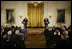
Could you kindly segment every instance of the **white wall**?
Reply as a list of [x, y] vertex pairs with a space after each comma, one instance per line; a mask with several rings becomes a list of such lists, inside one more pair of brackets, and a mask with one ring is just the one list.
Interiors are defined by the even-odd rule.
[[57, 15], [57, 9], [66, 9], [66, 23], [64, 24], [60, 24], [62, 25], [66, 25], [68, 27], [71, 23], [71, 2], [69, 1], [47, 1], [49, 2], [45, 2], [44, 5], [45, 9], [44, 7], [44, 19], [47, 15], [48, 19], [50, 14], [52, 16], [49, 20], [50, 22], [49, 26], [52, 27], [53, 26], [57, 26], [56, 20], [58, 19], [56, 19]]
[[[21, 26], [23, 29], [23, 24], [21, 23], [25, 16], [26, 18], [27, 16], [27, 2], [25, 1], [1, 1], [1, 25], [5, 26], [6, 25], [5, 20], [6, 22], [5, 15], [5, 10], [8, 9], [15, 9], [15, 24], [13, 25], [17, 26]], [[66, 13], [67, 19], [66, 24], [63, 25], [69, 26], [71, 23], [71, 9], [70, 11], [71, 7], [70, 9], [71, 5], [70, 1], [61, 1], [63, 2], [59, 1], [55, 2], [57, 1], [52, 2], [54, 1], [47, 1], [49, 2], [44, 2], [44, 19], [47, 15], [48, 17], [50, 13], [52, 17], [53, 18], [49, 19], [50, 23], [49, 26], [51, 27], [52, 26], [56, 26], [57, 25], [56, 22], [56, 18], [57, 14], [56, 16], [56, 10], [59, 9], [66, 9], [67, 12]], [[21, 18], [18, 16], [22, 15], [24, 17]]]
[[[8, 9], [14, 9], [15, 11], [15, 24], [13, 25], [18, 26], [20, 27], [20, 25], [23, 29], [23, 24], [21, 23], [25, 16], [26, 18], [27, 16], [27, 3], [26, 2], [18, 1], [2, 1], [1, 4], [2, 9], [1, 16], [1, 25], [5, 25], [4, 26], [6, 25], [5, 20], [5, 10]], [[18, 17], [20, 16], [24, 16], [22, 18]]]

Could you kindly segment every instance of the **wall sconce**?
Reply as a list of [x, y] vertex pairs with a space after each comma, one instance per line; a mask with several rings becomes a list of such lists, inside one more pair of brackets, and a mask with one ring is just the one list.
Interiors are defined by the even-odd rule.
[[21, 16], [18, 17], [22, 18], [22, 16], [23, 18], [22, 13], [18, 14]]
[[51, 13], [48, 14], [49, 16], [50, 19], [52, 16], [52, 14]]
[[53, 17], [51, 16], [50, 14], [49, 18]]
[[21, 18], [22, 18], [22, 15], [18, 16]]

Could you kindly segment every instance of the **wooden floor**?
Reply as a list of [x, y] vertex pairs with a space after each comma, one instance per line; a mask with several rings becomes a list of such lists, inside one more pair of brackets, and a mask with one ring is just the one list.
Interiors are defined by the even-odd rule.
[[27, 37], [25, 41], [26, 48], [46, 48], [46, 42], [43, 32], [44, 32], [44, 28], [27, 28]]
[[44, 32], [44, 28], [27, 28], [27, 35], [28, 35], [31, 34], [29, 35], [38, 34], [42, 34]]

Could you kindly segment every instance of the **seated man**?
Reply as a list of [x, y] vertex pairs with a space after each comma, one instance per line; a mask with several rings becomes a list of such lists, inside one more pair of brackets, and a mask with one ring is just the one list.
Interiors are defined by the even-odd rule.
[[71, 48], [71, 41], [69, 41], [66, 37], [66, 35], [62, 34], [61, 35], [61, 39], [57, 40], [56, 43], [56, 47], [54, 48]]
[[15, 33], [15, 34], [12, 35], [11, 40], [11, 41], [15, 48], [25, 48], [25, 44], [23, 39], [22, 41], [22, 39], [18, 34], [17, 36], [18, 32], [17, 29]]
[[60, 32], [57, 28], [54, 33], [54, 39], [60, 39]]
[[72, 40], [72, 35], [71, 28], [71, 24], [68, 28], [68, 35], [70, 40]]
[[5, 35], [5, 32], [0, 31], [2, 32], [1, 35], [1, 48], [11, 48], [10, 42], [8, 40], [7, 42], [8, 38], [6, 33]]
[[10, 29], [10, 25], [5, 25], [7, 26], [3, 29], [5, 29], [5, 33], [7, 33]]

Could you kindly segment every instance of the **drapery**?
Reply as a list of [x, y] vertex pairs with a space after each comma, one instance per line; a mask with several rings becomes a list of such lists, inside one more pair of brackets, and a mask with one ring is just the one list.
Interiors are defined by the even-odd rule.
[[44, 4], [43, 3], [39, 4], [35, 7], [33, 4], [29, 3], [28, 5], [27, 3], [27, 10], [28, 14], [27, 12], [28, 18], [28, 27], [42, 27], [43, 25], [44, 12]]

